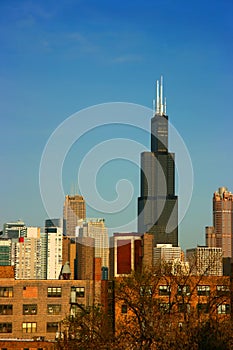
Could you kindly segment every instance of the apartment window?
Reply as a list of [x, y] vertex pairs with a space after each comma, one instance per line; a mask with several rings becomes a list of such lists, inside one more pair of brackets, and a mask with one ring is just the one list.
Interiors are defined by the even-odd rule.
[[126, 304], [123, 304], [121, 307], [121, 312], [122, 314], [126, 314], [128, 310], [128, 308]]
[[190, 304], [188, 303], [179, 303], [178, 306], [178, 312], [181, 313], [189, 313], [190, 311]]
[[200, 296], [209, 296], [210, 294], [210, 286], [206, 285], [201, 285], [197, 286], [197, 294]]
[[0, 323], [0, 333], [12, 333], [12, 323]]
[[152, 295], [152, 287], [150, 286], [141, 286], [140, 289], [140, 295], [142, 296], [147, 296], [145, 295], [150, 296]]
[[209, 313], [209, 304], [207, 303], [198, 303], [197, 306], [197, 311], [203, 313]]
[[170, 286], [168, 285], [160, 285], [159, 288], [159, 295], [162, 296], [166, 296], [170, 295]]
[[56, 333], [58, 330], [58, 322], [50, 322], [48, 323], [47, 324], [47, 332], [50, 333]]
[[177, 294], [179, 295], [186, 296], [190, 295], [190, 286], [188, 285], [179, 285], [177, 289]]
[[57, 315], [61, 313], [61, 304], [48, 304], [47, 307], [47, 313], [51, 315]]
[[13, 313], [13, 305], [2, 304], [1, 306], [0, 304], [0, 315], [12, 315]]
[[13, 297], [13, 287], [0, 287], [0, 297]]
[[37, 304], [24, 304], [23, 307], [23, 315], [32, 315], [37, 314]]
[[220, 314], [230, 314], [230, 305], [228, 304], [222, 304], [218, 305], [217, 309], [217, 313]]
[[37, 330], [37, 323], [35, 322], [26, 322], [22, 324], [22, 329], [23, 333], [35, 333]]
[[161, 303], [160, 302], [159, 307], [160, 312], [165, 313], [169, 313], [170, 309], [170, 304], [168, 303]]
[[84, 297], [85, 295], [85, 288], [83, 287], [76, 287], [76, 297]]
[[218, 296], [222, 296], [229, 295], [230, 291], [229, 286], [225, 285], [217, 285], [216, 288], [217, 294]]
[[48, 287], [48, 297], [61, 297], [62, 293], [61, 287]]

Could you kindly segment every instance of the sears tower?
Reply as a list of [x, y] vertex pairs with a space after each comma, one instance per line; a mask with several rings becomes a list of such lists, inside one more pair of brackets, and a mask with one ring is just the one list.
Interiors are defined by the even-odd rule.
[[175, 154], [168, 152], [168, 117], [166, 114], [166, 100], [163, 99], [163, 82], [161, 76], [161, 82], [157, 81], [156, 92], [156, 107], [151, 122], [151, 152], [143, 152], [141, 155], [141, 195], [138, 199], [138, 231], [142, 233], [151, 233], [154, 238], [154, 245], [160, 243], [164, 244], [169, 243], [174, 246], [178, 246], [178, 199], [175, 193]]

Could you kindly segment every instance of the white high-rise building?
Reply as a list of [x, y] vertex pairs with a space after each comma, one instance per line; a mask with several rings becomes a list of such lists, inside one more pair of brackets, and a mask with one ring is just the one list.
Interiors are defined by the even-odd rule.
[[157, 244], [156, 247], [153, 248], [153, 265], [156, 266], [157, 266], [164, 262], [167, 263], [175, 260], [176, 259], [181, 260], [181, 248], [176, 246], [174, 246], [171, 244]]
[[102, 262], [102, 267], [106, 267], [109, 268], [109, 243], [108, 230], [105, 226], [105, 222], [104, 219], [100, 218], [94, 218], [90, 219], [86, 219], [78, 229], [78, 236], [81, 237], [89, 237], [94, 238], [95, 253], [95, 257], [100, 257]]
[[222, 252], [222, 248], [216, 247], [215, 247], [198, 246], [198, 247], [186, 250], [186, 257], [189, 263], [191, 273], [198, 275], [208, 275], [219, 276], [223, 275]]
[[60, 275], [62, 267], [62, 236], [63, 238], [62, 228], [56, 227], [52, 227], [48, 228], [49, 227], [45, 228], [45, 234], [43, 234], [43, 240], [45, 240], [44, 244], [43, 242], [43, 247], [46, 243], [46, 249], [44, 249], [44, 253], [46, 254], [46, 264], [47, 274], [46, 272], [47, 279], [58, 279]]
[[14, 257], [15, 273], [15, 279], [43, 279], [44, 277], [41, 272], [41, 239], [33, 237], [20, 237], [18, 242], [14, 242], [14, 249], [15, 253]]

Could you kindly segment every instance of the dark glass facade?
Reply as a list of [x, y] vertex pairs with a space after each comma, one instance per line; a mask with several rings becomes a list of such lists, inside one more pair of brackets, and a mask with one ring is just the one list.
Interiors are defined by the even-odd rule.
[[169, 243], [178, 246], [178, 199], [175, 193], [175, 154], [168, 152], [168, 116], [156, 112], [151, 121], [151, 152], [143, 152], [141, 155], [141, 195], [138, 199], [138, 231], [141, 233], [151, 233], [154, 237], [154, 245], [161, 243]]

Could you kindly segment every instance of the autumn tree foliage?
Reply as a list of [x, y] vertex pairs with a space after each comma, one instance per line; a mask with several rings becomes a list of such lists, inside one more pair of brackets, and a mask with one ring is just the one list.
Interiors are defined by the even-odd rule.
[[192, 268], [185, 270], [171, 268], [170, 264], [163, 263], [157, 268], [148, 268], [138, 271], [133, 271], [128, 275], [115, 279], [114, 284], [114, 295], [113, 299], [114, 307], [114, 330], [113, 328], [112, 319], [106, 311], [100, 305], [87, 308], [83, 307], [73, 316], [63, 321], [63, 329], [66, 329], [66, 338], [59, 343], [60, 349], [96, 349], [145, 350], [149, 349], [162, 350], [191, 350], [213, 350], [227, 350], [233, 348], [233, 327], [231, 313], [231, 285], [230, 278], [225, 276], [208, 276], [207, 270], [199, 274], [197, 272], [193, 273]]

